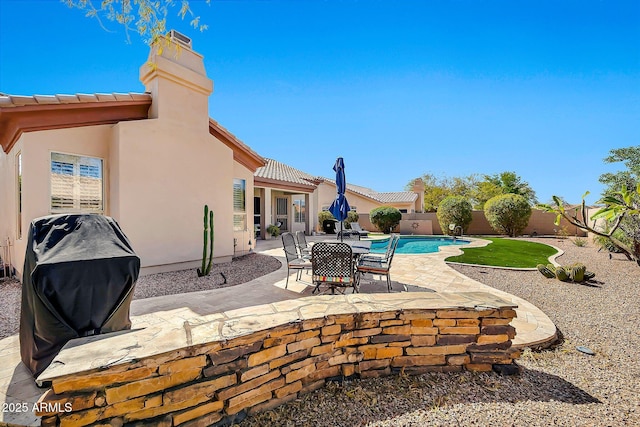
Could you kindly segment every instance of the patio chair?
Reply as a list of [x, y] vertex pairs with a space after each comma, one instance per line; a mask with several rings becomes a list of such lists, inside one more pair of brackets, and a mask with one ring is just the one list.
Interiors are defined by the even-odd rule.
[[296, 231], [295, 235], [296, 239], [297, 246], [301, 256], [304, 258], [310, 258], [311, 256], [311, 249], [310, 245], [307, 244], [305, 233], [302, 231]]
[[[391, 245], [391, 251], [388, 258], [370, 259], [360, 259], [357, 266], [358, 282], [363, 275], [368, 273], [373, 275], [386, 276], [388, 292], [391, 292], [392, 288], [391, 284], [390, 271], [392, 261], [396, 248], [398, 244], [399, 238], [395, 238]], [[407, 287], [403, 283], [404, 290], [407, 291]]]
[[337, 233], [337, 240], [360, 240], [360, 234], [356, 232], [354, 232], [350, 230], [343, 230]]
[[399, 235], [394, 233], [390, 235], [387, 243], [386, 250], [384, 254], [371, 253], [361, 256], [361, 260], [371, 260], [373, 261], [388, 260], [393, 248], [396, 243], [396, 240], [399, 240]]
[[319, 292], [321, 285], [327, 285], [333, 294], [337, 288], [341, 288], [342, 294], [347, 287], [352, 287], [354, 293], [358, 291], [354, 268], [354, 260], [351, 247], [345, 243], [339, 243], [317, 242], [312, 247], [312, 276], [315, 286], [313, 293]]
[[368, 231], [361, 228], [360, 224], [356, 222], [350, 222], [351, 230], [357, 232], [360, 236], [361, 237], [368, 237]]
[[309, 259], [305, 259], [299, 254], [295, 240], [294, 235], [288, 232], [282, 234], [282, 240], [287, 262], [287, 269], [288, 267], [285, 289], [288, 287], [288, 281], [291, 270], [297, 270], [296, 281], [300, 280], [302, 271], [311, 268], [311, 263]]

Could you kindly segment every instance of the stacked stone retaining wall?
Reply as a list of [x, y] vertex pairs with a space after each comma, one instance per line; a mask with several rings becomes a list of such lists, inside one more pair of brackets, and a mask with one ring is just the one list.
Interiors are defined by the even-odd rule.
[[[82, 347], [94, 345], [92, 340], [70, 346], [38, 380], [50, 382], [52, 387], [40, 400], [42, 424], [47, 426], [116, 425], [204, 426], [230, 423], [251, 414], [270, 409], [324, 386], [327, 381], [354, 377], [365, 378], [385, 376], [395, 373], [416, 374], [431, 372], [488, 371], [511, 366], [520, 353], [510, 347], [516, 331], [509, 323], [516, 315], [513, 305], [489, 294], [475, 293], [468, 297], [469, 303], [452, 303], [424, 293], [413, 294], [405, 293], [403, 298], [382, 295], [321, 297], [310, 298], [304, 315], [299, 305], [290, 307], [297, 320], [280, 310], [271, 315], [256, 307], [255, 316], [229, 317], [213, 320], [218, 331], [242, 324], [242, 334], [206, 342], [186, 335], [190, 345], [139, 358], [129, 352], [126, 360], [82, 360]], [[105, 338], [100, 345], [116, 350], [131, 343], [130, 333]], [[149, 342], [159, 351], [163, 346]], [[71, 361], [64, 365], [65, 356]]]

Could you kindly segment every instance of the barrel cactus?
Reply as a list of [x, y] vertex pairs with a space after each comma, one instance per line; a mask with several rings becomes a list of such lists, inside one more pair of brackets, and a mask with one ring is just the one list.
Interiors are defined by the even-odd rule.
[[556, 268], [556, 278], [561, 281], [565, 282], [569, 281], [569, 275], [564, 267], [561, 266]]
[[547, 278], [554, 278], [556, 277], [555, 272], [556, 271], [552, 270], [547, 266], [543, 264], [538, 264], [537, 267], [538, 271], [542, 274]]
[[586, 271], [586, 267], [583, 264], [577, 263], [567, 268], [567, 270], [569, 275], [569, 279], [573, 282], [580, 282], [584, 281], [584, 275]]
[[585, 271], [584, 276], [584, 280], [587, 281], [593, 279], [595, 277], [595, 273], [589, 271]]

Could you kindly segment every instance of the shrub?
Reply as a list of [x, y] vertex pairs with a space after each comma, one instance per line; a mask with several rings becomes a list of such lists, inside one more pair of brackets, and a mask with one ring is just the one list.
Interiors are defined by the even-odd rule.
[[486, 202], [484, 210], [485, 216], [492, 228], [498, 232], [509, 236], [514, 237], [521, 233], [527, 225], [532, 211], [528, 201], [522, 196], [514, 194], [501, 194], [490, 199]]
[[359, 218], [359, 215], [354, 211], [349, 211], [348, 214], [347, 218], [345, 221], [345, 227], [346, 229], [350, 229], [351, 228], [350, 223], [353, 222], [358, 222]]
[[576, 237], [576, 238], [572, 240], [572, 241], [574, 245], [579, 247], [583, 247], [587, 246], [587, 239], [580, 237]]
[[280, 228], [278, 226], [274, 225], [269, 225], [267, 228], [267, 233], [269, 233], [272, 237], [276, 237], [279, 236], [280, 232]]
[[379, 230], [384, 233], [390, 233], [392, 229], [396, 227], [399, 223], [402, 217], [401, 212], [397, 209], [393, 207], [389, 206], [383, 206], [374, 209], [370, 211], [370, 220], [373, 225]]
[[467, 199], [461, 196], [448, 196], [440, 202], [438, 206], [437, 215], [438, 221], [444, 234], [454, 234], [456, 229], [450, 230], [448, 225], [453, 224], [462, 227], [464, 233], [466, 233], [472, 220], [472, 205]]

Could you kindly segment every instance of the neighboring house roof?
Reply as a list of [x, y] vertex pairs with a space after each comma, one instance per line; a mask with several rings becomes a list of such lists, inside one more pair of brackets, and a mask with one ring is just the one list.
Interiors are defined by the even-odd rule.
[[262, 167], [258, 168], [254, 174], [254, 185], [257, 187], [270, 187], [283, 189], [292, 191], [313, 192], [321, 180], [297, 169], [273, 159], [265, 158], [266, 164]]
[[[378, 192], [372, 189], [347, 183], [347, 190], [374, 200], [377, 202], [385, 204], [404, 203], [413, 203], [418, 198], [418, 194], [414, 192], [403, 191], [401, 192]], [[323, 181], [329, 182], [335, 185], [335, 181], [323, 177]]]
[[41, 95], [28, 96], [10, 95], [0, 95], [0, 144], [5, 153], [8, 153], [23, 132], [96, 125], [117, 123], [123, 121], [144, 119], [148, 117], [148, 110], [151, 104], [151, 96], [147, 93], [114, 93], [110, 94], [86, 94], [45, 96]]
[[255, 173], [258, 168], [263, 167], [266, 163], [265, 159], [236, 137], [216, 121], [210, 118], [209, 121], [209, 133], [218, 139], [233, 150], [234, 160], [246, 167], [250, 170]]

